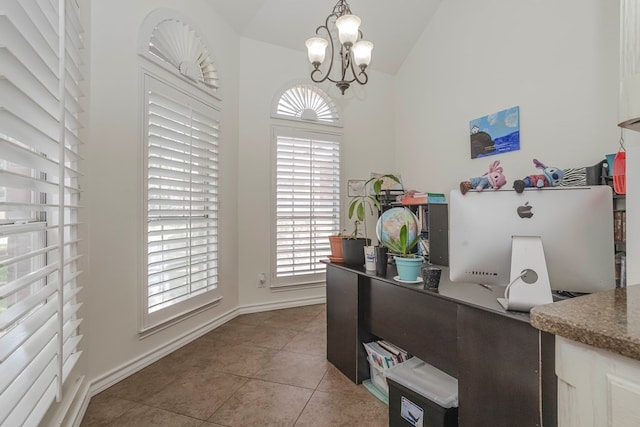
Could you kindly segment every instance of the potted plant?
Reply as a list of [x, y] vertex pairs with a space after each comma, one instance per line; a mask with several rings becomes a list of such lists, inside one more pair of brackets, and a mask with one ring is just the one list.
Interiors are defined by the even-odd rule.
[[[348, 218], [354, 221], [354, 234], [342, 240], [343, 248], [343, 254], [346, 264], [353, 265], [360, 265], [365, 264], [365, 260], [369, 261], [366, 264], [368, 270], [375, 270], [375, 264], [374, 247], [370, 245], [371, 241], [368, 236], [367, 225], [367, 212], [372, 216], [377, 215], [381, 208], [380, 202], [378, 197], [382, 191], [382, 187], [385, 181], [390, 180], [400, 184], [400, 180], [394, 175], [388, 174], [372, 177], [364, 183], [363, 192], [352, 197], [349, 205], [348, 214]], [[364, 234], [364, 238], [358, 237], [358, 228], [361, 223]]]
[[393, 208], [398, 209], [396, 218], [402, 223], [396, 238], [390, 238], [385, 239], [384, 244], [393, 253], [398, 273], [398, 278], [400, 281], [413, 282], [417, 282], [421, 266], [424, 260], [422, 256], [412, 253], [413, 248], [416, 246], [419, 240], [419, 231], [417, 219], [413, 213], [406, 208]]
[[347, 230], [343, 230], [337, 234], [329, 236], [331, 254], [328, 259], [332, 262], [340, 262], [340, 263], [344, 262], [342, 244], [342, 240], [344, 237], [344, 232]]

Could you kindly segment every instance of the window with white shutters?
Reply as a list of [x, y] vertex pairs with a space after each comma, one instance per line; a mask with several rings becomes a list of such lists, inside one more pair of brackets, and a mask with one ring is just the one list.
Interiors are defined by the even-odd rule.
[[79, 107], [81, 72], [82, 31], [75, 2], [60, 0], [31, 1], [5, 0], [0, 3], [0, 409], [0, 426], [38, 425], [53, 402], [63, 397], [63, 386], [81, 353], [77, 348], [80, 340], [77, 295], [79, 291], [78, 214], [80, 191], [78, 183]]
[[152, 327], [208, 305], [219, 299], [218, 286], [218, 166], [219, 112], [212, 106], [190, 94], [149, 76], [145, 76], [146, 114], [148, 120], [146, 128], [146, 219], [147, 227], [146, 240], [147, 274], [145, 319], [143, 329]]
[[340, 232], [340, 139], [338, 135], [280, 127], [275, 127], [274, 132], [275, 148], [274, 209], [275, 213], [274, 254], [275, 279], [272, 287], [319, 283], [324, 282], [325, 265], [319, 261], [330, 255], [329, 236]]

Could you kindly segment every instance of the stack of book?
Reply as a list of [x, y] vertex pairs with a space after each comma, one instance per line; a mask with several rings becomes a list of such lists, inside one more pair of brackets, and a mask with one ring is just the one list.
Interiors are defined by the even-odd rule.
[[382, 340], [377, 342], [363, 343], [368, 356], [368, 360], [370, 365], [370, 379], [363, 381], [364, 387], [382, 401], [388, 404], [388, 399], [389, 389], [387, 384], [385, 371], [391, 367], [399, 364], [412, 357], [405, 351], [386, 341]]
[[363, 344], [367, 352], [370, 363], [372, 363], [383, 370], [407, 360], [412, 356], [406, 352], [406, 351], [384, 340], [381, 340], [376, 342], [364, 343]]
[[445, 204], [447, 203], [445, 194], [441, 193], [415, 193], [410, 197], [406, 197], [402, 198], [402, 204], [405, 205], [428, 204]]

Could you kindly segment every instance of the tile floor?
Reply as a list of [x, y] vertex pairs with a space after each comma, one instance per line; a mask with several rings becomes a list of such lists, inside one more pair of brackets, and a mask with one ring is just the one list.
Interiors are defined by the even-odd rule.
[[388, 426], [388, 407], [373, 396], [361, 385], [356, 386], [326, 360], [326, 305], [315, 305], [240, 316], [93, 397], [80, 427], [107, 426], [160, 426], [183, 427], [246, 426], [372, 426]]

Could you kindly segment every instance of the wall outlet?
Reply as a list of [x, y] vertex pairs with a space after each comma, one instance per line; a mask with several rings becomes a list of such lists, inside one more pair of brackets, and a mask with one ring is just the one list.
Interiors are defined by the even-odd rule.
[[266, 286], [266, 277], [265, 273], [262, 272], [258, 274], [258, 287], [262, 288]]

